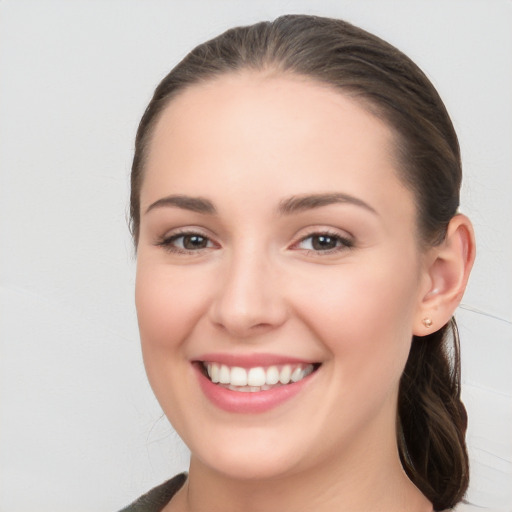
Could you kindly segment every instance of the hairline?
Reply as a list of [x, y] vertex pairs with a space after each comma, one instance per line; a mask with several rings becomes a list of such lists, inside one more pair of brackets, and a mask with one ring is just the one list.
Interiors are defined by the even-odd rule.
[[344, 96], [387, 127], [391, 136], [390, 141], [389, 154], [398, 179], [412, 194], [416, 206], [415, 237], [419, 248], [424, 249], [437, 243], [427, 240], [421, 233], [421, 221], [420, 202], [417, 197], [417, 191], [407, 178], [406, 161], [404, 157], [407, 153], [403, 148], [405, 138], [391, 121], [387, 109], [371, 98], [361, 89], [355, 86], [348, 85], [336, 85], [317, 76], [310, 75], [285, 67], [277, 61], [269, 59], [260, 65], [247, 63], [235, 69], [227, 69], [206, 74], [179, 86], [159, 100], [162, 104], [148, 124], [142, 138], [142, 148], [138, 176], [138, 225], [136, 231], [135, 245], [137, 248], [140, 223], [142, 217], [140, 199], [151, 143], [158, 125], [171, 103], [191, 89], [205, 87], [220, 81], [227, 76], [241, 76], [253, 72], [261, 75], [265, 78], [289, 78], [317, 85], [331, 91]]

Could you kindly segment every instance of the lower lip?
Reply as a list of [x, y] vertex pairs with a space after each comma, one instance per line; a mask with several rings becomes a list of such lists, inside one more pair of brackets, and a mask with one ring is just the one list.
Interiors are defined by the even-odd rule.
[[194, 365], [202, 391], [213, 404], [222, 410], [233, 413], [251, 414], [262, 413], [277, 407], [297, 395], [309, 382], [311, 378], [316, 372], [311, 374], [297, 382], [275, 387], [271, 389], [257, 392], [240, 392], [231, 390], [210, 381], [202, 372], [198, 365]]

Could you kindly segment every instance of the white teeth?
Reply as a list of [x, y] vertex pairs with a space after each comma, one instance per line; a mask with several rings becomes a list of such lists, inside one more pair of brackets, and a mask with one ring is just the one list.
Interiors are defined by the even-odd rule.
[[209, 363], [207, 368], [208, 372], [209, 375], [213, 383], [218, 383], [219, 381], [219, 365], [215, 363]]
[[292, 382], [296, 382], [300, 380], [304, 377], [304, 373], [302, 369], [303, 368], [298, 367], [294, 369], [291, 376], [291, 380]]
[[263, 386], [266, 382], [266, 374], [265, 370], [261, 367], [257, 367], [255, 368], [251, 368], [248, 373], [247, 382], [248, 386]]
[[238, 386], [247, 386], [247, 371], [243, 368], [237, 367], [233, 367], [232, 369], [231, 367], [230, 381], [231, 385]]
[[222, 365], [220, 366], [219, 375], [219, 383], [224, 384], [229, 384], [230, 382], [230, 370], [226, 365]]
[[267, 369], [266, 374], [266, 384], [269, 385], [273, 385], [278, 383], [279, 381], [279, 374], [280, 376], [279, 370], [276, 366], [272, 366]]
[[271, 366], [267, 368], [257, 367], [247, 369], [240, 367], [228, 367], [227, 365], [211, 362], [205, 364], [208, 375], [212, 382], [224, 385], [230, 389], [243, 392], [256, 392], [270, 389], [277, 385], [285, 385], [291, 383], [298, 382], [313, 372], [314, 368], [313, 364], [305, 365], [293, 365], [289, 364], [283, 365], [280, 369], [276, 366]]
[[292, 370], [290, 365], [285, 365], [281, 370], [279, 380], [282, 384], [288, 384], [290, 381]]

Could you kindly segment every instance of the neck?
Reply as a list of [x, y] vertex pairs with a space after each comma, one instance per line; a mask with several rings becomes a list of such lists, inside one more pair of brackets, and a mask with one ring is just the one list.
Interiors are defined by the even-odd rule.
[[407, 477], [400, 463], [394, 435], [391, 443], [383, 442], [381, 435], [378, 443], [369, 445], [367, 436], [361, 436], [360, 447], [356, 441], [344, 453], [343, 457], [338, 456], [326, 462], [325, 457], [320, 465], [311, 465], [306, 469], [266, 479], [243, 479], [220, 473], [202, 463], [192, 456], [188, 481], [165, 510], [185, 512], [266, 512], [277, 509], [281, 512], [303, 511], [328, 512], [335, 510], [394, 512], [432, 512], [432, 505]]

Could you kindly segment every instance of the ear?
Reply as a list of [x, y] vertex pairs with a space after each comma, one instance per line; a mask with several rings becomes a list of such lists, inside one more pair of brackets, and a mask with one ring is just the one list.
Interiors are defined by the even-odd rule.
[[426, 255], [424, 272], [425, 284], [421, 292], [420, 301], [415, 317], [413, 334], [417, 336], [424, 336], [436, 331], [449, 322], [461, 300], [466, 287], [475, 256], [475, 245], [474, 234], [471, 222], [465, 215], [458, 214], [450, 220], [445, 238], [442, 243], [431, 248]]

